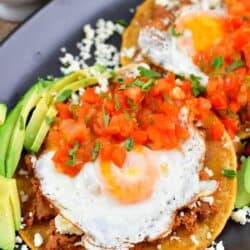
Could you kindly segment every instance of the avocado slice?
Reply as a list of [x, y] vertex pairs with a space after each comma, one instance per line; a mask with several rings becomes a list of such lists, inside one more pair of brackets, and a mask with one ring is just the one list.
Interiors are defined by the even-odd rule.
[[250, 174], [250, 157], [248, 157], [248, 159], [244, 161], [239, 172], [238, 173], [238, 178], [237, 176], [238, 181], [237, 198], [236, 196], [235, 208], [241, 208], [250, 204], [250, 192], [247, 191], [246, 187], [249, 188], [249, 185], [250, 179], [248, 179]]
[[16, 181], [15, 179], [8, 179], [4, 177], [0, 176], [0, 190], [4, 191], [5, 193], [9, 193], [10, 198], [10, 202], [13, 215], [14, 219], [15, 229], [18, 230], [20, 229], [21, 219], [21, 210], [20, 203], [17, 186]]
[[38, 152], [48, 132], [50, 128], [50, 124], [46, 121], [49, 119], [50, 120], [55, 118], [57, 114], [57, 112], [56, 108], [52, 105], [49, 109], [41, 124], [39, 124], [39, 129], [34, 141], [31, 147], [30, 146], [30, 151], [35, 153]]
[[20, 101], [17, 105], [11, 112], [8, 116], [5, 122], [0, 128], [0, 136], [1, 140], [0, 149], [0, 175], [5, 176], [5, 161], [9, 143], [10, 138], [13, 132], [14, 127], [21, 111], [23, 105], [23, 101]]
[[33, 113], [27, 126], [25, 133], [24, 145], [25, 149], [30, 150], [30, 149], [32, 145], [33, 141], [37, 134], [37, 132], [43, 121], [44, 116], [45, 117], [49, 107], [48, 106], [48, 101], [45, 96], [44, 98], [41, 99], [37, 105], [36, 108]]
[[11, 178], [13, 175], [15, 171], [21, 156], [25, 135], [25, 131], [26, 123], [30, 113], [37, 104], [37, 103], [41, 97], [42, 92], [43, 88], [42, 84], [38, 84], [31, 88], [25, 96], [23, 106], [14, 126], [13, 132], [9, 142], [7, 153], [5, 160], [6, 172], [6, 177]]
[[0, 104], [0, 127], [3, 123], [4, 124], [6, 118], [7, 110], [7, 106], [4, 104]]
[[0, 249], [7, 250], [13, 250], [15, 246], [15, 227], [14, 222], [10, 200], [9, 193], [4, 190], [0, 190]]

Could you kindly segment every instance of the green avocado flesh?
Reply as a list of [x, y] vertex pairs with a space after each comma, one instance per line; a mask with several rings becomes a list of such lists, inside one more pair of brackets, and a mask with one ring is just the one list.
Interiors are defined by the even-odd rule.
[[237, 195], [235, 204], [235, 208], [241, 208], [250, 204], [250, 191], [249, 193], [250, 181], [249, 177], [250, 175], [250, 157], [248, 157], [243, 163], [239, 172], [238, 173], [238, 184]]
[[7, 153], [5, 160], [6, 168], [6, 175], [9, 179], [10, 178], [12, 177], [15, 171], [21, 156], [25, 135], [25, 131], [27, 120], [29, 116], [30, 113], [36, 105], [41, 97], [41, 92], [43, 88], [42, 88], [40, 84], [37, 84], [26, 94], [23, 100], [24, 101], [22, 109], [14, 126], [13, 132], [9, 141], [9, 143]]
[[7, 110], [7, 106], [4, 104], [0, 104], [0, 127], [3, 123], [4, 124], [6, 116]]
[[20, 227], [20, 208], [19, 201], [16, 188], [15, 181], [4, 179], [2, 176], [0, 179], [0, 248], [6, 250], [10, 250], [14, 249], [15, 245], [15, 229]]
[[23, 101], [20, 101], [17, 105], [11, 112], [8, 116], [4, 124], [0, 128], [0, 136], [1, 140], [0, 151], [0, 175], [5, 176], [6, 172], [5, 165], [6, 154], [7, 154], [9, 142], [12, 135], [13, 131], [14, 128], [20, 113], [23, 105]]

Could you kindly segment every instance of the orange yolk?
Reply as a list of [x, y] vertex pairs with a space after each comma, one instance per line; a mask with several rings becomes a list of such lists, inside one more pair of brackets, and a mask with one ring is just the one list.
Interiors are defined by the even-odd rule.
[[186, 29], [191, 31], [193, 39], [193, 43], [194, 49], [198, 52], [204, 51], [206, 50], [221, 39], [223, 37], [224, 33], [224, 23], [222, 18], [221, 17], [198, 13], [200, 14], [189, 16], [182, 18], [177, 26], [178, 29], [184, 30]]
[[109, 161], [101, 161], [101, 174], [103, 181], [105, 185], [105, 189], [108, 193], [111, 196], [119, 202], [123, 204], [132, 204], [146, 200], [151, 197], [156, 183], [159, 178], [160, 174], [159, 168], [158, 168], [147, 158], [142, 149], [138, 153], [138, 148], [133, 154], [133, 161], [125, 163], [125, 167], [119, 168], [115, 166]]

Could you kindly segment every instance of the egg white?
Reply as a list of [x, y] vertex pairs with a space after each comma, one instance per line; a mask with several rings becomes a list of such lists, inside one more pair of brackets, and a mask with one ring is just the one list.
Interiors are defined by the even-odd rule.
[[[204, 140], [198, 131], [191, 127], [190, 132], [190, 138], [185, 141], [178, 150], [165, 150], [153, 151], [147, 148], [145, 152], [155, 159], [155, 167], [161, 168], [162, 164], [166, 164], [168, 170], [166, 174], [161, 174], [160, 178], [155, 187], [152, 196], [147, 200], [135, 204], [127, 205], [122, 204], [115, 200], [103, 191], [103, 183], [100, 177], [99, 172], [100, 164], [98, 159], [95, 163], [91, 162], [85, 164], [78, 176], [72, 178], [57, 171], [52, 160], [54, 152], [44, 152], [34, 163], [34, 169], [36, 177], [40, 180], [40, 188], [42, 192], [59, 210], [61, 215], [70, 221], [85, 233], [84, 242], [85, 246], [92, 245], [104, 249], [126, 249], [137, 243], [147, 240], [153, 240], [168, 235], [171, 231], [171, 226], [176, 210], [190, 203], [197, 198], [199, 194], [210, 188], [215, 189], [215, 181], [203, 182], [199, 180], [199, 172], [202, 168], [206, 149]], [[137, 152], [131, 151], [128, 155], [128, 158]]]

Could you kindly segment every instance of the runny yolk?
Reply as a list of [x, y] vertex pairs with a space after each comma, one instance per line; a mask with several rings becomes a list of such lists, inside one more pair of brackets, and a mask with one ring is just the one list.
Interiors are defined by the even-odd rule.
[[133, 153], [131, 161], [126, 161], [124, 168], [119, 168], [115, 166], [109, 161], [102, 161], [100, 168], [102, 178], [105, 185], [105, 189], [109, 195], [120, 203], [125, 204], [132, 204], [146, 200], [151, 197], [156, 183], [159, 178], [160, 174], [160, 169], [154, 166], [153, 162], [148, 159], [145, 153], [142, 149], [138, 150], [137, 148]]
[[186, 29], [192, 32], [193, 42], [194, 47], [197, 52], [205, 51], [206, 50], [221, 39], [223, 37], [224, 31], [224, 23], [222, 18], [217, 16], [210, 15], [203, 13], [204, 14], [200, 13], [195, 15], [184, 17], [180, 20], [178, 26], [177, 24], [178, 29]]

